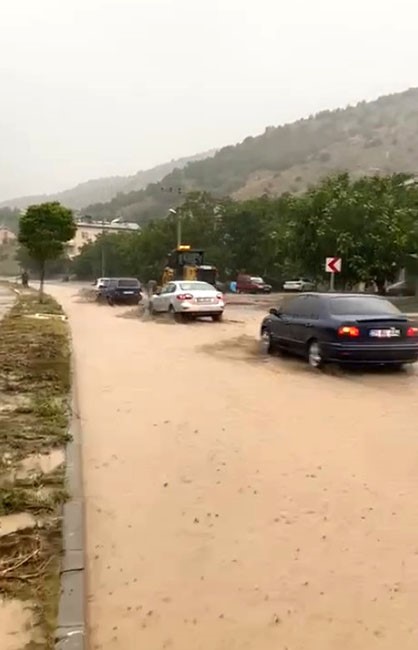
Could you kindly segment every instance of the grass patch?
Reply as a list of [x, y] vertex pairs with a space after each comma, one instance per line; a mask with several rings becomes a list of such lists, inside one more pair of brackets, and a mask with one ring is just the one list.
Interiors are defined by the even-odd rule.
[[39, 303], [37, 292], [25, 291], [20, 294], [11, 310], [0, 322], [0, 516], [24, 512], [30, 512], [49, 524], [34, 529], [17, 532], [0, 538], [0, 593], [10, 597], [28, 600], [34, 603], [42, 645], [34, 640], [29, 647], [51, 650], [54, 646], [54, 635], [59, 597], [59, 584], [62, 543], [61, 534], [61, 521], [62, 505], [67, 497], [64, 482], [64, 471], [62, 467], [46, 475], [40, 474], [16, 477], [19, 461], [33, 453], [46, 453], [52, 449], [64, 446], [69, 439], [68, 428], [69, 415], [70, 363], [69, 329], [66, 322], [57, 318], [45, 319], [32, 318], [36, 313], [63, 315], [62, 307], [50, 296], [44, 295], [44, 303]]

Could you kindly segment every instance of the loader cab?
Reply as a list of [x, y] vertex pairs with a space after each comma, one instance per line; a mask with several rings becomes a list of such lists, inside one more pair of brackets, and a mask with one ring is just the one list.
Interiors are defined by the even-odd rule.
[[193, 249], [188, 245], [183, 245], [169, 253], [163, 275], [163, 284], [173, 280], [195, 281], [197, 280], [207, 282], [210, 284], [215, 285], [217, 273], [216, 267], [209, 265], [205, 265], [204, 260], [204, 251], [201, 249]]
[[182, 274], [184, 267], [191, 267], [202, 266], [204, 262], [204, 250], [191, 249], [190, 246], [181, 246], [169, 253], [167, 266], [178, 271], [181, 275], [180, 279], [185, 279]]

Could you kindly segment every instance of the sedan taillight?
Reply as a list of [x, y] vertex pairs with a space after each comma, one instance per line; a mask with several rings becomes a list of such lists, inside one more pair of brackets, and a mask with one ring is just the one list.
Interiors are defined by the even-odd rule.
[[193, 300], [193, 295], [191, 294], [179, 294], [176, 296], [179, 301]]
[[407, 329], [407, 337], [418, 337], [418, 328], [412, 326]]
[[217, 295], [217, 299], [220, 300], [224, 300], [224, 295], [222, 293], [218, 293]]
[[360, 335], [360, 331], [358, 327], [352, 326], [341, 326], [338, 330], [338, 335], [344, 337], [349, 337], [353, 338], [361, 336]]

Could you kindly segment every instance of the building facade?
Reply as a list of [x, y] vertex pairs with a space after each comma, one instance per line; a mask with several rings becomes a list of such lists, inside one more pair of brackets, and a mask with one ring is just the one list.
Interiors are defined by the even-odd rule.
[[83, 246], [96, 240], [100, 236], [107, 233], [136, 232], [140, 231], [140, 228], [138, 224], [131, 222], [124, 222], [116, 219], [111, 222], [89, 221], [80, 220], [76, 222], [77, 230], [74, 238], [68, 243], [67, 248], [68, 254], [70, 258], [77, 256], [80, 252]]
[[5, 226], [0, 226], [0, 245], [6, 245], [17, 241], [17, 235], [11, 230]]

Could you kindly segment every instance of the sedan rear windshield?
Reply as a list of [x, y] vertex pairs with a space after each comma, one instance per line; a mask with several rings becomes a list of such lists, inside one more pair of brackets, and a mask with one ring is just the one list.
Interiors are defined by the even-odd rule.
[[189, 282], [191, 283], [184, 282], [179, 285], [181, 290], [184, 291], [214, 291], [214, 287], [207, 283], [203, 282]]
[[352, 315], [398, 315], [401, 313], [390, 301], [369, 296], [358, 296], [348, 297], [344, 297], [332, 298], [329, 303], [330, 314], [339, 315], [345, 316]]
[[120, 279], [118, 282], [118, 287], [121, 288], [137, 288], [139, 285], [139, 281], [135, 279]]

